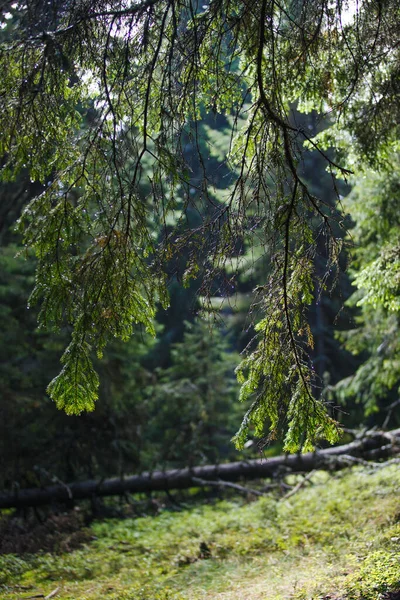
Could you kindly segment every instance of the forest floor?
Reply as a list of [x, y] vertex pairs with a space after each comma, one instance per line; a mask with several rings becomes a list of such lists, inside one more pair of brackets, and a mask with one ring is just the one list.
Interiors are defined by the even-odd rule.
[[198, 600], [206, 598], [216, 600], [348, 600], [400, 600], [400, 467], [394, 464], [377, 468], [359, 467], [333, 474], [318, 472], [294, 495], [286, 499], [271, 495], [254, 500], [243, 498], [209, 501], [174, 510], [158, 501], [158, 514], [134, 518], [97, 520], [85, 528], [79, 511], [52, 517], [29, 531], [22, 518], [17, 519], [4, 511], [0, 526], [0, 599], [5, 600], [39, 598], [73, 600]]

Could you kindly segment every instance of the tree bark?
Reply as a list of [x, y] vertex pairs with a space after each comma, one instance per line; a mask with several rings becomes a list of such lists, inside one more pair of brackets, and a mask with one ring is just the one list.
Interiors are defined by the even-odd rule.
[[283, 455], [275, 457], [215, 465], [207, 465], [198, 467], [149, 472], [122, 478], [113, 478], [55, 485], [44, 488], [19, 489], [11, 493], [0, 493], [0, 508], [16, 508], [66, 502], [100, 496], [111, 496], [126, 493], [137, 493], [183, 489], [198, 487], [198, 480], [216, 480], [233, 482], [240, 480], [275, 477], [280, 472], [307, 472], [316, 469], [338, 470], [349, 466], [350, 460], [345, 456], [369, 460], [385, 459], [400, 452], [400, 428], [389, 432], [369, 431], [361, 438], [347, 444], [304, 454]]

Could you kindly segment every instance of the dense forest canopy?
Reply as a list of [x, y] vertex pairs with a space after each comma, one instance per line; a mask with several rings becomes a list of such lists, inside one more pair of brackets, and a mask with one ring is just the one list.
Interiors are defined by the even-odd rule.
[[[93, 350], [100, 356], [107, 342], [115, 337], [127, 340], [139, 322], [152, 334], [157, 307], [169, 305], [168, 281], [174, 275], [186, 285], [198, 278], [205, 305], [212, 309], [211, 297], [231, 298], [245, 257], [265, 257], [265, 279], [258, 284], [253, 312], [259, 316], [254, 335], [237, 370], [243, 400], [252, 402], [235, 441], [243, 445], [250, 425], [261, 435], [267, 421], [271, 438], [284, 431], [286, 450], [308, 449], [319, 436], [335, 442], [338, 434], [336, 423], [329, 414], [310, 356], [314, 345], [308, 310], [339, 277], [344, 209], [314, 191], [305, 178], [307, 156], [315, 152], [324, 162], [339, 200], [340, 180], [373, 171], [372, 193], [355, 193], [350, 201], [360, 222], [354, 236], [369, 252], [356, 254], [356, 264], [366, 326], [346, 343], [365, 350], [368, 306], [381, 313], [381, 327], [397, 332], [399, 273], [399, 246], [391, 220], [377, 224], [373, 217], [384, 210], [380, 180], [391, 186], [391, 199], [396, 198], [399, 118], [400, 8], [397, 0], [352, 2], [308, 0], [204, 1], [180, 0], [2, 2], [0, 40], [0, 109], [2, 181], [31, 180], [34, 190], [17, 223], [27, 251], [34, 251], [38, 263], [30, 304], [40, 303], [40, 323], [47, 327], [70, 326], [71, 338], [62, 358], [63, 368], [47, 389], [57, 405], [71, 415], [94, 409], [99, 380], [93, 365]], [[208, 150], [210, 117], [230, 131], [224, 158], [215, 169]], [[360, 390], [366, 381], [360, 372], [354, 385]], [[218, 170], [223, 170], [223, 185], [217, 188]], [[316, 118], [316, 128], [310, 127], [309, 112]]]

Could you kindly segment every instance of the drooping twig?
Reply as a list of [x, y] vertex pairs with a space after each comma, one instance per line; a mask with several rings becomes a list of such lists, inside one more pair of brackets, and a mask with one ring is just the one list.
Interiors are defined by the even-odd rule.
[[382, 425], [382, 429], [386, 429], [387, 426], [393, 413], [394, 408], [395, 408], [400, 405], [400, 399], [398, 399], [391, 404], [384, 410], [388, 413], [387, 414], [384, 421]]

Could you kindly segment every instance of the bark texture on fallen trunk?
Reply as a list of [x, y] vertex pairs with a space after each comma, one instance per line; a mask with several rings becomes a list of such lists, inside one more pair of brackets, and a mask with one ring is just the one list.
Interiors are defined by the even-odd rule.
[[233, 482], [243, 479], [252, 479], [274, 477], [279, 471], [296, 472], [306, 472], [316, 469], [327, 469], [338, 470], [349, 465], [349, 461], [346, 457], [357, 457], [366, 460], [376, 460], [390, 457], [400, 452], [400, 428], [389, 432], [369, 431], [361, 438], [347, 444], [303, 454], [283, 455], [275, 457], [228, 463], [217, 465], [207, 465], [189, 468], [149, 472], [122, 478], [113, 478], [55, 485], [43, 488], [19, 489], [11, 493], [0, 493], [0, 508], [15, 508], [41, 505], [90, 498], [94, 496], [111, 496], [126, 493], [136, 493], [185, 489], [199, 486], [198, 480], [216, 480]]

